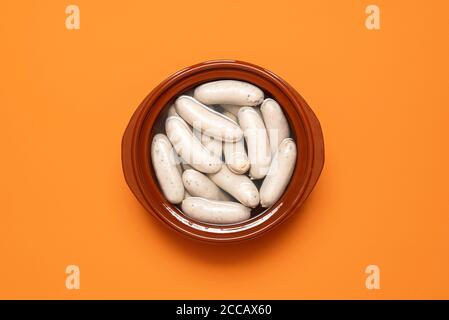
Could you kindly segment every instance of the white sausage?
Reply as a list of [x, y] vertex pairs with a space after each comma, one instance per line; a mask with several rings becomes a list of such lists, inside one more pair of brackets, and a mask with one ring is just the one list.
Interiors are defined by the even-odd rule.
[[175, 162], [175, 156], [173, 148], [168, 138], [163, 134], [156, 134], [152, 140], [151, 151], [151, 158], [155, 173], [160, 186], [164, 195], [170, 203], [177, 204], [183, 200], [184, 196], [184, 188], [180, 173]]
[[220, 106], [224, 111], [232, 114], [236, 116], [238, 115], [238, 112], [242, 106], [236, 105], [220, 105]]
[[223, 165], [220, 171], [213, 174], [209, 174], [209, 178], [219, 187], [231, 195], [244, 205], [248, 207], [256, 207], [259, 202], [259, 193], [254, 183], [245, 175], [239, 175], [234, 173], [230, 171], [226, 165]]
[[229, 196], [219, 188], [205, 175], [193, 169], [185, 170], [182, 176], [182, 180], [185, 188], [192, 196], [205, 198], [211, 200], [229, 201], [232, 198]]
[[266, 128], [268, 133], [270, 143], [271, 153], [273, 157], [279, 145], [284, 139], [290, 136], [289, 124], [279, 104], [274, 100], [270, 98], [265, 99], [260, 108]]
[[275, 155], [269, 171], [261, 186], [260, 193], [260, 201], [262, 207], [269, 207], [279, 200], [279, 199], [285, 190], [289, 182], [295, 167], [297, 152], [296, 145], [293, 139], [287, 138], [281, 142]]
[[175, 102], [175, 107], [178, 114], [195, 129], [220, 140], [229, 141], [238, 141], [243, 137], [243, 133], [238, 124], [225, 117], [220, 113], [204, 105], [193, 98], [185, 95], [179, 97]]
[[[237, 174], [243, 174], [247, 172], [250, 167], [250, 163], [245, 149], [244, 142], [244, 138], [236, 142], [223, 142], [223, 150], [226, 164], [231, 171]], [[236, 116], [229, 112], [225, 111], [223, 114], [231, 119], [236, 122], [237, 122]]]
[[[218, 158], [222, 160], [223, 146], [223, 142], [213, 137], [211, 137], [205, 134], [203, 134], [195, 130], [198, 135], [196, 136], [200, 135], [200, 139], [202, 144], [214, 155]], [[242, 140], [241, 138], [240, 141]]]
[[247, 82], [233, 80], [221, 80], [217, 81], [209, 82], [199, 86], [195, 89], [194, 94], [195, 99], [205, 104], [223, 104], [228, 105], [230, 104], [244, 106], [252, 106], [259, 105], [264, 100], [264, 92], [257, 87]]
[[[201, 141], [204, 146], [214, 155], [218, 158], [222, 160], [223, 148], [223, 143], [221, 140], [217, 140], [217, 139], [203, 134], [201, 138]], [[242, 140], [241, 138], [240, 141]]]
[[174, 104], [170, 105], [169, 109], [168, 107], [167, 117], [174, 116], [179, 116], [177, 112], [176, 111]]
[[183, 213], [192, 218], [203, 222], [221, 224], [229, 224], [244, 221], [250, 218], [250, 209], [238, 203], [229, 201], [215, 201], [197, 197], [190, 197], [182, 201], [182, 209]]
[[[236, 123], [238, 123], [238, 120], [237, 115], [236, 115], [231, 112], [225, 110], [224, 112], [223, 110], [223, 115], [230, 119]], [[240, 107], [239, 108], [240, 110]]]
[[193, 134], [193, 133], [185, 121], [181, 118], [177, 116], [173, 116], [166, 119], [165, 126], [166, 133], [174, 148], [180, 157], [194, 168], [199, 171], [206, 173], [214, 173], [220, 170], [222, 163], [220, 159], [212, 155], [207, 148], [205, 148], [197, 138]]
[[248, 152], [248, 157], [250, 161], [250, 177], [253, 179], [261, 179], [267, 174], [271, 161], [271, 154], [268, 135], [267, 134], [264, 123], [259, 113], [253, 107], [242, 107], [238, 114], [238, 120], [241, 127], [244, 132], [245, 139], [247, 144]]

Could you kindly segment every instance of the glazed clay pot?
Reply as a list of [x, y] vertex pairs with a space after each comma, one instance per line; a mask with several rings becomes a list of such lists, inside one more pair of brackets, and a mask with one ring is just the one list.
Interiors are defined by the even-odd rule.
[[[134, 113], [125, 131], [122, 142], [122, 162], [125, 179], [131, 190], [146, 210], [173, 229], [189, 237], [210, 242], [234, 242], [254, 238], [272, 229], [298, 211], [316, 184], [324, 164], [324, 148], [322, 131], [318, 120], [303, 98], [286, 82], [268, 70], [245, 62], [230, 60], [219, 60], [197, 64], [177, 72], [161, 83], [147, 96]], [[184, 215], [180, 209], [167, 201], [159, 188], [150, 157], [150, 147], [153, 136], [163, 128], [167, 110], [166, 106], [182, 93], [203, 83], [221, 79], [232, 79], [245, 81], [254, 84], [263, 90], [267, 97], [272, 97], [280, 104], [289, 122], [292, 136], [296, 142], [298, 153], [296, 164], [290, 183], [281, 198], [271, 207], [265, 210], [260, 207], [252, 210], [252, 218], [244, 222], [227, 225], [216, 225], [198, 222]]]

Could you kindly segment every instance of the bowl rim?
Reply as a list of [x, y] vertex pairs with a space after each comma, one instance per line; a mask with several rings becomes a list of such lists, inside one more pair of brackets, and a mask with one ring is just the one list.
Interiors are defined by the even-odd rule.
[[[271, 71], [247, 62], [226, 59], [202, 62], [176, 72], [163, 81], [150, 92], [135, 111], [126, 129], [122, 139], [122, 166], [126, 182], [140, 203], [151, 213], [173, 229], [191, 238], [212, 242], [234, 242], [253, 238], [261, 235], [278, 225], [298, 210], [315, 186], [324, 164], [324, 143], [321, 127], [318, 120], [308, 105], [298, 92], [285, 81]], [[275, 204], [255, 217], [240, 223], [225, 225], [216, 225], [198, 222], [182, 214], [181, 210], [167, 201], [158, 186], [152, 166], [150, 155], [151, 140], [154, 134], [154, 125], [168, 103], [181, 93], [202, 83], [221, 79], [235, 79], [250, 82], [260, 87], [278, 101], [289, 121], [291, 130], [296, 136], [298, 154], [292, 179], [281, 197]]]

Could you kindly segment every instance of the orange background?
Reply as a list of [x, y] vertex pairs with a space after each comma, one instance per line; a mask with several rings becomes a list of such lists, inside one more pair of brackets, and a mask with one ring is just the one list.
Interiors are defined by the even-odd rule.
[[[238, 1], [220, 2], [208, 1], [74, 1], [81, 9], [81, 30], [71, 32], [65, 28], [65, 8], [71, 1], [2, 1], [0, 16], [1, 61], [0, 66], [0, 136], [1, 142], [0, 215], [0, 298], [369, 298], [449, 298], [449, 161], [448, 18], [448, 1], [372, 1], [381, 8], [381, 31], [370, 31], [365, 28], [365, 8], [371, 1]], [[120, 148], [122, 134], [134, 110], [152, 88], [175, 71], [201, 61], [222, 58], [240, 59], [268, 68], [285, 79], [303, 95], [319, 117], [325, 134], [326, 162], [322, 176], [303, 209], [282, 226], [258, 240], [231, 246], [218, 247], [189, 241], [175, 234], [142, 209], [125, 184], [121, 169]], [[81, 290], [65, 289], [65, 267], [71, 263], [81, 266]], [[379, 264], [381, 290], [366, 290], [364, 269], [368, 264]]]

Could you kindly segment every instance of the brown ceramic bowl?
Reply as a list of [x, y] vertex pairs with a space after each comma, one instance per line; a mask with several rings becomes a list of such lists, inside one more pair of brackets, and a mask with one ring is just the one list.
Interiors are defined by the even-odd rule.
[[[322, 131], [318, 120], [308, 105], [295, 89], [276, 75], [266, 69], [245, 62], [230, 60], [219, 60], [197, 64], [177, 72], [161, 83], [147, 96], [134, 113], [123, 136], [122, 145], [122, 164], [126, 181], [133, 193], [146, 210], [175, 230], [192, 238], [213, 242], [235, 242], [256, 237], [274, 228], [291, 215], [297, 212], [312, 190], [318, 179], [324, 163], [324, 148]], [[245, 81], [254, 84], [263, 90], [267, 96], [274, 98], [281, 106], [289, 122], [292, 134], [296, 142], [298, 153], [295, 170], [288, 186], [281, 198], [271, 207], [265, 210], [258, 208], [252, 210], [252, 216], [249, 220], [239, 223], [227, 225], [217, 225], [198, 222], [184, 215], [180, 209], [167, 201], [159, 188], [150, 158], [150, 149], [152, 138], [164, 125], [160, 119], [164, 119], [167, 105], [182, 93], [203, 83], [221, 79], [232, 79]]]

